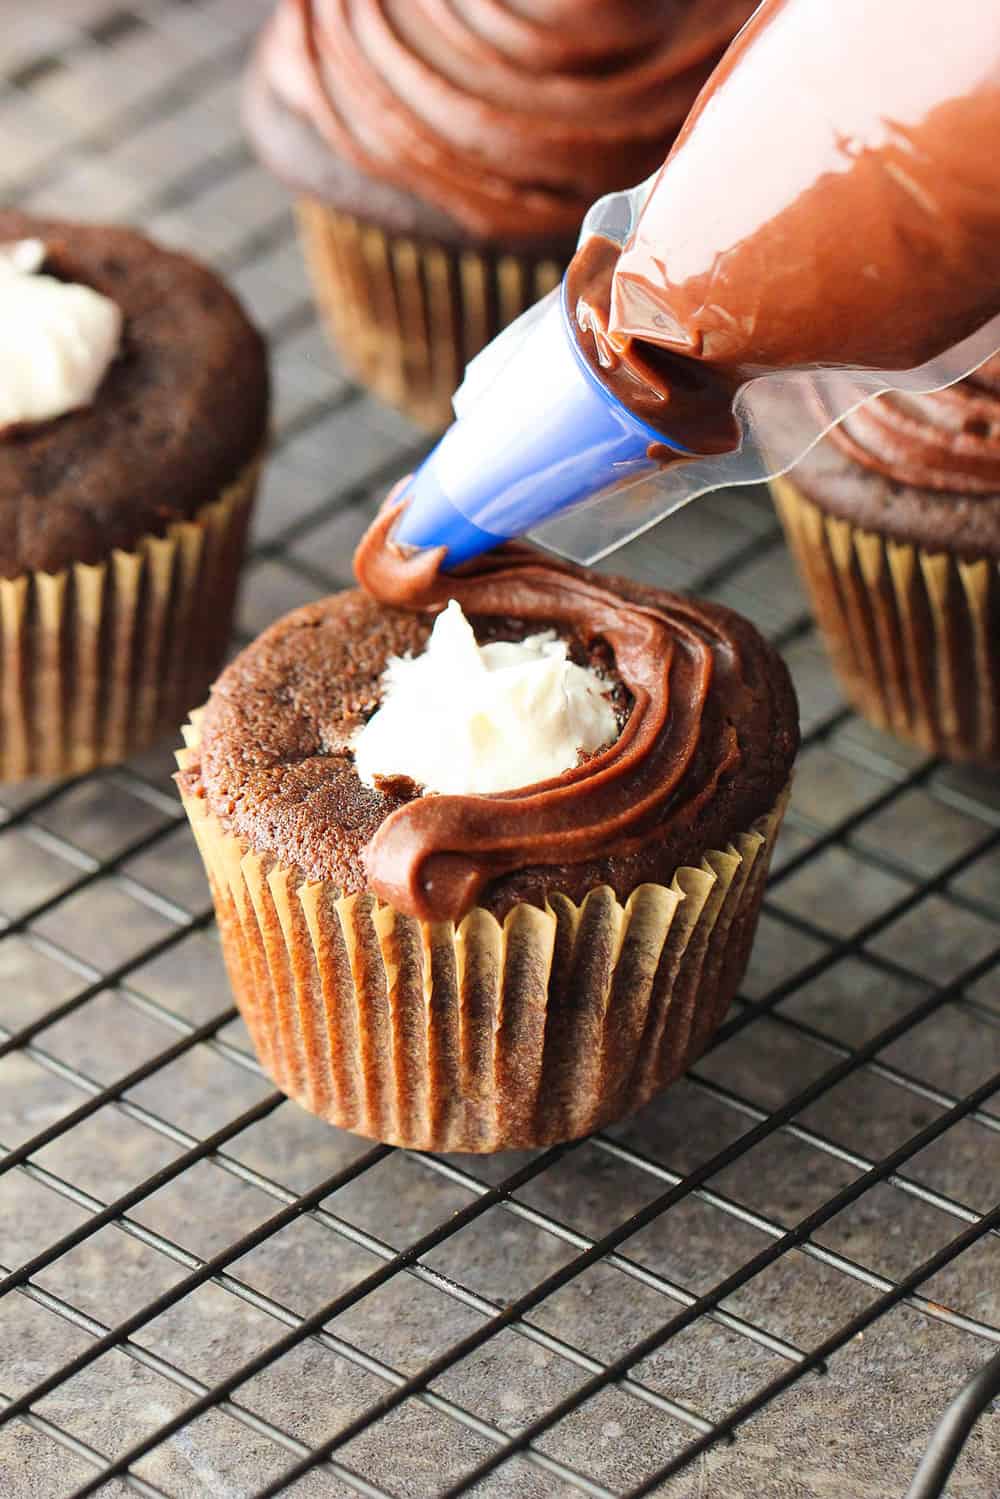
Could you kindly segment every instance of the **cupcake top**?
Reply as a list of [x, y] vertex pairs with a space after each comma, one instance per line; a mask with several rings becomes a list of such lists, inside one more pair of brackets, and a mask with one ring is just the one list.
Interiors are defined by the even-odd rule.
[[[210, 270], [125, 228], [71, 224], [0, 211], [0, 248], [39, 243], [39, 270], [74, 296], [26, 297], [16, 327], [22, 360], [37, 357], [38, 380], [11, 377], [0, 410], [6, 414], [0, 427], [0, 578], [32, 571], [58, 572], [76, 563], [96, 563], [118, 548], [132, 549], [143, 535], [158, 534], [216, 499], [256, 455], [267, 432], [268, 378], [265, 346], [234, 297]], [[57, 389], [41, 377], [50, 363], [62, 365]], [[33, 343], [32, 318], [37, 318], [37, 348]]]
[[[555, 891], [578, 902], [595, 885], [608, 884], [622, 900], [643, 881], [667, 882], [682, 863], [698, 864], [706, 848], [721, 848], [772, 808], [787, 781], [798, 740], [795, 698], [783, 662], [747, 622], [720, 606], [692, 602], [660, 590], [549, 561], [529, 546], [510, 545], [452, 575], [437, 575], [438, 553], [419, 553], [406, 560], [387, 540], [397, 512], [389, 509], [374, 524], [355, 561], [364, 590], [348, 591], [297, 610], [272, 626], [220, 676], [200, 723], [200, 746], [183, 779], [228, 831], [311, 880], [329, 880], [341, 894], [371, 889], [398, 910], [429, 920], [455, 920], [476, 903], [501, 917], [519, 901], [540, 905]], [[525, 787], [484, 794], [427, 794], [406, 775], [378, 775], [364, 785], [353, 757], [358, 733], [380, 706], [388, 661], [424, 651], [435, 618], [453, 598], [461, 604], [480, 641], [519, 641], [550, 629], [567, 644], [572, 661], [604, 681], [617, 732], [607, 745], [598, 725], [591, 750], [562, 772]], [[524, 735], [534, 735], [540, 704], [525, 717]]]
[[587, 207], [603, 193], [635, 184], [657, 168], [720, 53], [755, 7], [749, 0], [399, 0], [282, 0], [261, 38], [247, 94], [246, 122], [262, 157], [293, 186], [380, 223], [389, 230], [528, 245], [571, 246]]
[[1000, 557], [1000, 357], [994, 357], [968, 378], [940, 392], [920, 396], [896, 391], [868, 401], [854, 410], [797, 464], [792, 476], [797, 485], [823, 509], [856, 525], [932, 551], [944, 550], [969, 557]]

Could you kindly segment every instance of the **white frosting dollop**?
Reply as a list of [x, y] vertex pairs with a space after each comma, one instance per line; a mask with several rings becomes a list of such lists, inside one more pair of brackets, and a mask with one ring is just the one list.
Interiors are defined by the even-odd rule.
[[90, 403], [120, 346], [123, 318], [117, 303], [85, 285], [64, 282], [39, 273], [45, 257], [45, 245], [39, 240], [28, 239], [0, 246], [0, 429], [15, 424], [43, 422]]
[[453, 599], [436, 620], [426, 651], [417, 657], [391, 659], [384, 674], [382, 705], [353, 739], [355, 766], [362, 781], [371, 787], [378, 777], [407, 776], [427, 791], [448, 794], [488, 794], [519, 788], [552, 778], [575, 765], [581, 752], [592, 752], [612, 743], [619, 731], [606, 684], [596, 672], [568, 660], [566, 645], [550, 630], [516, 642], [478, 644], [458, 602]]

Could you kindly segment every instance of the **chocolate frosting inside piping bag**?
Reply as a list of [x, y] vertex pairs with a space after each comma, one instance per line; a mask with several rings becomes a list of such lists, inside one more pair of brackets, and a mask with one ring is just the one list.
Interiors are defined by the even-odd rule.
[[700, 96], [651, 191], [614, 274], [611, 332], [646, 339], [682, 355], [751, 372], [824, 364], [891, 370], [917, 367], [977, 330], [1000, 309], [1000, 9], [979, 0], [837, 0], [765, 0], [723, 59]]
[[[704, 389], [700, 427], [717, 426], [715, 441], [690, 443], [696, 456], [623, 484], [617, 476], [588, 502], [550, 518], [533, 532], [546, 546], [580, 561], [596, 561], [706, 490], [761, 481], [785, 472], [844, 415], [885, 390], [922, 395], [951, 386], [1000, 348], [1000, 10], [977, 1], [870, 0], [764, 0], [706, 85], [657, 180], [597, 203], [584, 224], [584, 240], [596, 233], [623, 245], [606, 308], [590, 305], [617, 343], [631, 340], [641, 358], [626, 358], [611, 375], [665, 367], [647, 356], [651, 347], [721, 379], [716, 393]], [[455, 397], [460, 415], [489, 397], [491, 370], [511, 370], [522, 346], [526, 367], [539, 357], [532, 310], [470, 367], [469, 393]], [[602, 356], [586, 326], [578, 341], [599, 376]], [[491, 529], [503, 535], [502, 515], [494, 515]], [[739, 440], [724, 451], [735, 421]]]
[[[362, 587], [385, 606], [436, 612], [456, 598], [468, 615], [510, 617], [555, 626], [587, 643], [600, 636], [612, 648], [618, 673], [632, 697], [632, 709], [616, 743], [553, 780], [493, 796], [424, 796], [399, 807], [383, 822], [365, 849], [365, 866], [372, 889], [395, 908], [426, 920], [458, 920], [490, 880], [527, 865], [570, 863], [611, 851], [620, 854], [649, 839], [649, 824], [676, 803], [699, 745], [703, 711], [722, 641], [712, 640], [696, 607], [678, 601], [669, 613], [629, 603], [561, 565], [541, 560], [533, 549], [513, 544], [455, 573], [440, 574], [441, 550], [405, 551], [390, 539], [402, 505], [389, 503], [369, 529], [355, 554], [355, 572]], [[690, 816], [714, 793], [720, 777], [736, 768], [741, 757], [734, 728], [725, 729], [720, 755], [683, 810]]]

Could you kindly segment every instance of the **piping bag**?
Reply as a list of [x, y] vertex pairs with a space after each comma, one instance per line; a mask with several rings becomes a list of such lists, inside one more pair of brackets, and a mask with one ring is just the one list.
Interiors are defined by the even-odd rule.
[[[456, 420], [410, 481], [394, 539], [411, 546], [446, 546], [445, 568], [523, 534], [580, 563], [599, 560], [706, 491], [763, 481], [787, 470], [847, 412], [884, 391], [927, 393], [955, 383], [1000, 349], [1000, 6], [977, 0], [838, 0], [764, 0], [709, 79], [661, 172], [638, 187], [599, 199], [583, 221], [581, 248], [597, 234], [620, 248], [609, 295], [603, 357], [587, 358], [567, 281], [524, 314], [471, 362], [454, 400]], [[702, 451], [671, 432], [669, 397], [654, 427], [618, 398], [604, 368], [629, 342], [727, 375], [727, 451]]]

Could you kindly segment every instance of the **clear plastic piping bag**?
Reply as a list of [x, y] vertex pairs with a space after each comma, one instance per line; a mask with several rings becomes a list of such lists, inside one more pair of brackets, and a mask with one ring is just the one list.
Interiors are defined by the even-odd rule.
[[[557, 484], [547, 486], [548, 515], [531, 514], [518, 499], [517, 484], [497, 486], [484, 509], [481, 489], [467, 498], [458, 471], [449, 487], [449, 501], [493, 540], [528, 533], [541, 545], [578, 562], [590, 563], [604, 558], [692, 500], [711, 490], [760, 482], [784, 473], [847, 413], [878, 394], [893, 390], [927, 393], [947, 387], [973, 371], [1000, 348], [1000, 317], [929, 363], [904, 371], [834, 368], [797, 369], [758, 376], [739, 389], [734, 407], [740, 433], [739, 447], [724, 455], [696, 456], [652, 471], [648, 463], [612, 457], [595, 475], [596, 488], [588, 495], [564, 493], [560, 503]], [[502, 443], [510, 426], [534, 421], [539, 391], [545, 391], [561, 292], [557, 289], [521, 316], [470, 363], [453, 401], [458, 421], [449, 436], [467, 423], [470, 436], [477, 426], [475, 410], [488, 414], [494, 443]], [[606, 196], [592, 206], [583, 224], [580, 243], [595, 233], [625, 244], [653, 184], [653, 177], [634, 189]], [[490, 472], [491, 448], [477, 445], [480, 471]]]

